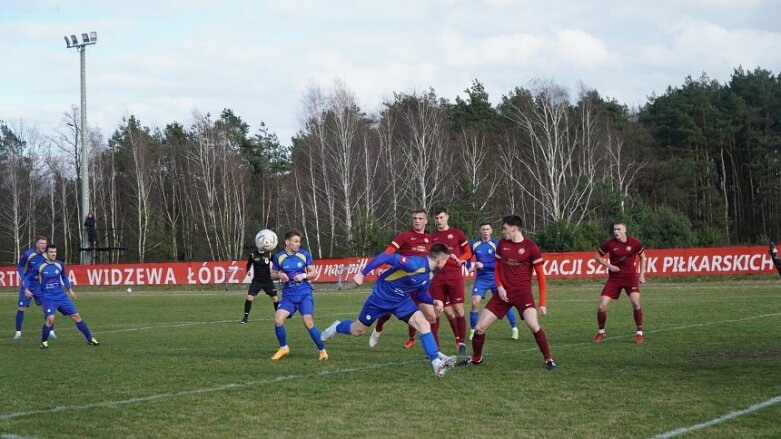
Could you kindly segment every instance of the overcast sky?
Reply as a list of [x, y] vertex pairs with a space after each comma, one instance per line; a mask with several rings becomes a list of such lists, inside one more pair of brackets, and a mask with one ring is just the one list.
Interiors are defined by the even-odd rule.
[[12, 124], [21, 120], [47, 133], [58, 127], [63, 113], [79, 102], [79, 53], [66, 47], [62, 36], [97, 31], [98, 44], [87, 48], [88, 121], [109, 136], [124, 116], [135, 114], [145, 126], [162, 126], [175, 120], [189, 126], [194, 109], [218, 115], [223, 108], [231, 108], [251, 126], [253, 134], [262, 120], [287, 144], [299, 127], [299, 108], [304, 91], [313, 84], [329, 89], [337, 78], [344, 81], [367, 112], [375, 112], [394, 91], [408, 92], [433, 87], [440, 96], [453, 100], [477, 78], [484, 84], [494, 103], [515, 86], [528, 86], [531, 78], [551, 79], [575, 92], [581, 83], [630, 106], [642, 106], [650, 95], [681, 84], [687, 75], [697, 77], [704, 72], [721, 82], [727, 82], [735, 66], [767, 68], [777, 75], [781, 67], [781, 3], [773, 0], [709, 0], [599, 1], [521, 0], [233, 1], [159, 0], [153, 1], [1, 0], [0, 11], [0, 119]]

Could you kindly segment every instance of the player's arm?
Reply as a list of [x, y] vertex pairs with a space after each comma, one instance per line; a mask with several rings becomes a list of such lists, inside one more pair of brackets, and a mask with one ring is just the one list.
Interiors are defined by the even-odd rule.
[[639, 262], [639, 272], [638, 279], [639, 283], [644, 284], [645, 282], [645, 271], [647, 258], [645, 254], [644, 247], [638, 252]]
[[[435, 299], [431, 296], [429, 292], [430, 282], [427, 282], [424, 286], [417, 290], [415, 294], [417, 299], [421, 302], [427, 304], [435, 306], [435, 308], [441, 308], [442, 302]], [[441, 312], [441, 309], [435, 309], [436, 313]]]
[[70, 295], [75, 300], [77, 297], [76, 293], [73, 290], [67, 274], [67, 271], [64, 263], [60, 262], [60, 279], [62, 283], [68, 291]]
[[276, 258], [272, 258], [271, 268], [270, 273], [272, 280], [279, 280], [283, 282], [288, 282], [289, 278], [286, 273], [284, 273], [278, 265], [278, 262]]
[[31, 282], [36, 279], [39, 275], [39, 270], [32, 270], [26, 275], [22, 276], [22, 285], [25, 291], [24, 293], [26, 297], [30, 298], [33, 296], [33, 292], [29, 288]]
[[594, 260], [601, 265], [605, 267], [610, 271], [615, 272], [619, 270], [615, 265], [610, 264], [609, 260], [604, 256], [609, 253], [603, 253], [601, 249], [598, 249], [594, 256]]
[[251, 266], [252, 268], [253, 260], [253, 256], [251, 252], [245, 267], [245, 272], [249, 273]]
[[20, 256], [17, 266], [17, 268], [18, 274], [20, 279], [24, 280], [26, 275], [25, 272], [26, 260], [27, 260], [25, 252], [23, 252]]
[[[501, 263], [495, 263], [494, 271], [496, 286], [497, 284], [497, 294], [499, 295], [500, 299], [506, 302], [508, 301], [507, 292], [503, 285], [501, 274]], [[500, 256], [495, 254], [495, 259], [500, 260]]]
[[468, 241], [464, 241], [460, 246], [461, 252], [461, 256], [456, 258], [456, 262], [460, 265], [464, 265], [467, 260], [472, 259], [473, 253]]
[[539, 293], [539, 304], [540, 314], [544, 316], [547, 314], [547, 308], [546, 304], [547, 294], [547, 287], [546, 280], [544, 272], [544, 264], [541, 258], [533, 263], [534, 269], [537, 276], [537, 280]]

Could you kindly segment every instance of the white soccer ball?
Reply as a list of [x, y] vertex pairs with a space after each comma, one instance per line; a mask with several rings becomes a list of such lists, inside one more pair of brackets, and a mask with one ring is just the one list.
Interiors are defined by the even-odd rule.
[[128, 294], [132, 293], [132, 288], [127, 288], [127, 292]]
[[270, 252], [277, 248], [278, 242], [278, 238], [275, 232], [271, 230], [267, 229], [263, 229], [256, 234], [255, 239], [255, 244], [259, 251], [264, 252]]

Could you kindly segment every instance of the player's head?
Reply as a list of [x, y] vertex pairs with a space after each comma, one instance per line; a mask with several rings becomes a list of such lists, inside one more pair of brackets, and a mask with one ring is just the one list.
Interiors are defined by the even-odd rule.
[[448, 227], [448, 223], [449, 215], [447, 209], [443, 207], [437, 207], [432, 212], [434, 217], [435, 227], [439, 230], [444, 230]]
[[428, 218], [427, 213], [425, 209], [417, 209], [412, 214], [412, 229], [417, 232], [421, 233], [425, 231], [425, 227], [427, 224]]
[[448, 247], [441, 243], [436, 243], [432, 245], [432, 246], [428, 254], [430, 265], [433, 270], [438, 270], [444, 267], [446, 263], [449, 258], [450, 253]]
[[522, 220], [520, 216], [516, 215], [509, 215], [502, 218], [502, 235], [504, 239], [512, 240], [513, 237], [522, 232]]
[[626, 235], [627, 230], [626, 225], [624, 222], [617, 222], [613, 224], [613, 236], [617, 239], [622, 241], [626, 239], [627, 233]]
[[291, 229], [285, 233], [285, 241], [286, 249], [290, 252], [296, 252], [300, 249], [301, 243], [301, 232], [297, 229]]
[[45, 255], [48, 261], [52, 262], [56, 260], [57, 254], [57, 247], [53, 244], [47, 244], [45, 247]]
[[46, 250], [47, 245], [48, 241], [46, 236], [40, 235], [36, 237], [35, 246], [35, 248], [38, 253], [44, 253]]
[[491, 223], [487, 222], [484, 222], [480, 224], [479, 229], [481, 239], [486, 240], [490, 238], [492, 234], [492, 227]]

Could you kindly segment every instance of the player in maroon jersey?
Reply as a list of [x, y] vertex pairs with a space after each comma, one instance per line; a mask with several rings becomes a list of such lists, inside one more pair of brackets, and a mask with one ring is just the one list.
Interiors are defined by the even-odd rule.
[[546, 370], [553, 370], [557, 367], [552, 358], [546, 335], [538, 322], [538, 313], [532, 293], [532, 275], [536, 272], [539, 292], [539, 315], [546, 315], [546, 283], [543, 268], [543, 259], [539, 247], [531, 240], [523, 236], [521, 218], [515, 214], [503, 217], [502, 232], [503, 239], [499, 241], [495, 256], [497, 262], [494, 267], [498, 294], [493, 294], [481, 314], [472, 341], [473, 353], [471, 357], [464, 360], [463, 365], [477, 365], [483, 363], [482, 352], [487, 329], [499, 319], [503, 319], [509, 310], [514, 306], [532, 333], [544, 358]]
[[[608, 279], [601, 293], [597, 316], [598, 326], [598, 332], [594, 338], [593, 343], [601, 343], [605, 336], [605, 325], [607, 317], [607, 306], [613, 300], [619, 299], [622, 288], [627, 293], [633, 310], [636, 327], [635, 343], [643, 343], [643, 315], [640, 300], [640, 293], [639, 284], [646, 283], [644, 274], [646, 258], [643, 244], [638, 240], [632, 237], [628, 237], [625, 223], [619, 222], [613, 225], [613, 238], [603, 243], [598, 249], [594, 257], [595, 261], [609, 269]], [[639, 274], [635, 266], [636, 255], [640, 257]]]
[[[444, 302], [444, 311], [454, 334], [459, 354], [466, 354], [466, 322], [464, 310], [464, 303], [465, 297], [462, 267], [472, 256], [471, 246], [465, 234], [461, 231], [448, 225], [449, 216], [447, 210], [441, 207], [434, 210], [435, 231], [431, 233], [432, 242], [445, 244], [450, 251], [450, 259], [444, 268], [438, 271], [433, 278], [430, 290], [431, 296]], [[439, 347], [438, 331], [439, 327], [439, 317], [432, 326], [432, 331]]]
[[[424, 231], [428, 221], [427, 213], [423, 208], [412, 212], [412, 228], [401, 232], [394, 238], [384, 251], [384, 253], [392, 254], [396, 252], [403, 256], [427, 256], [432, 246], [432, 242], [431, 237]], [[378, 318], [375, 328], [369, 338], [369, 343], [370, 347], [375, 347], [384, 328], [384, 324], [390, 319], [391, 314]], [[413, 294], [413, 299], [430, 323], [436, 322], [436, 317], [433, 306], [418, 302]], [[408, 333], [409, 337], [403, 346], [406, 350], [415, 345], [416, 330], [411, 326], [409, 326]]]

